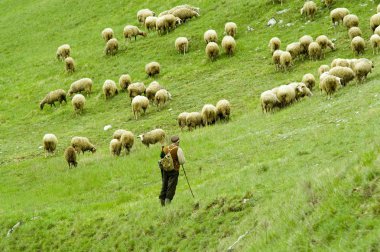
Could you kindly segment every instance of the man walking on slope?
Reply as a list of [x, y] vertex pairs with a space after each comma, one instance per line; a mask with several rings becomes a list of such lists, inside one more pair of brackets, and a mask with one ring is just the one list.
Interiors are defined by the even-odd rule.
[[170, 171], [165, 171], [161, 166], [162, 181], [162, 185], [161, 192], [159, 196], [160, 201], [162, 206], [170, 204], [174, 196], [178, 180], [180, 165], [183, 165], [185, 163], [185, 159], [184, 154], [182, 150], [179, 146], [180, 140], [178, 136], [172, 136], [171, 139], [172, 144], [166, 147], [162, 146], [160, 157], [164, 158], [169, 151], [173, 161], [174, 170]]

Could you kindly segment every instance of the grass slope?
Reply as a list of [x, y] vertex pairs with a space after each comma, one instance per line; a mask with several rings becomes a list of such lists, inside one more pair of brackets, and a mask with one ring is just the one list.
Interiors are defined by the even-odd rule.
[[[157, 13], [183, 3], [179, 1], [113, 1], [20, 1], [1, 1], [0, 76], [0, 175], [2, 179], [0, 185], [0, 247], [2, 251], [60, 250], [65, 251], [224, 251], [243, 234], [247, 234], [234, 248], [240, 251], [297, 251], [320, 250], [343, 251], [380, 251], [380, 178], [380, 117], [379, 84], [380, 70], [377, 66], [364, 85], [350, 84], [328, 100], [316, 90], [313, 97], [270, 115], [262, 115], [259, 103], [259, 93], [276, 86], [300, 80], [309, 71], [316, 76], [318, 65], [330, 63], [333, 58], [352, 58], [346, 28], [333, 29], [328, 18], [329, 10], [321, 6], [313, 22], [307, 22], [298, 15], [303, 1], [286, 1], [282, 7], [269, 1], [222, 1], [218, 2], [192, 1], [188, 3], [201, 8], [202, 17], [189, 21], [168, 35], [158, 36], [154, 33], [125, 45], [121, 30], [127, 24], [137, 24], [135, 13], [140, 9], [148, 7]], [[187, 159], [186, 170], [196, 196], [193, 201], [184, 178], [181, 174], [174, 203], [166, 208], [159, 207], [157, 196], [160, 189], [160, 173], [156, 166], [159, 147], [146, 148], [136, 141], [130, 156], [114, 158], [109, 155], [108, 146], [114, 129], [125, 128], [133, 131], [136, 135], [160, 126], [170, 135], [179, 133]], [[129, 73], [134, 81], [152, 82], [144, 74], [144, 64], [154, 60], [160, 62], [163, 71], [156, 79], [172, 93], [174, 99], [162, 112], [153, 107], [137, 121], [133, 120], [129, 99], [123, 93], [106, 102], [101, 94], [101, 86], [106, 79], [117, 80], [122, 73]], [[282, 39], [283, 47], [305, 34], [316, 36], [323, 34], [336, 39], [337, 51], [326, 53], [326, 59], [319, 61], [297, 61], [290, 73], [275, 72], [267, 46], [269, 39], [275, 35]], [[199, 111], [205, 103], [214, 103], [226, 97], [233, 105], [231, 122], [189, 132], [179, 132], [175, 118], [182, 111]], [[88, 98], [84, 114], [75, 117], [70, 103], [61, 107], [38, 110], [38, 104], [47, 92], [59, 88], [67, 90], [73, 81], [87, 76], [94, 80], [94, 93]], [[223, 55], [214, 63], [207, 60], [204, 53], [203, 32], [211, 28], [217, 31], [221, 41], [224, 23], [232, 20], [238, 24], [237, 54], [230, 58]], [[95, 154], [80, 155], [78, 169], [68, 170], [62, 153], [74, 135], [88, 136], [99, 149]], [[371, 2], [337, 0], [333, 7], [346, 7], [359, 16], [364, 38], [370, 38], [368, 20], [377, 7]], [[106, 27], [112, 27], [122, 45], [118, 55], [105, 58], [100, 31]], [[63, 64], [55, 59], [56, 48], [63, 43], [70, 43], [78, 71], [70, 75], [65, 73]], [[56, 134], [59, 140], [57, 155], [45, 159], [40, 147], [42, 136], [49, 131]], [[185, 36], [191, 39], [190, 53], [184, 56], [178, 55], [174, 48], [175, 37]], [[284, 22], [271, 28], [265, 26], [271, 16]], [[7, 231], [19, 221], [23, 223], [7, 238]], [[374, 60], [376, 67], [380, 59], [367, 50], [365, 56]], [[112, 131], [102, 131], [106, 124], [112, 124]], [[285, 14], [275, 14], [282, 9], [290, 9]], [[251, 32], [246, 31], [248, 25], [255, 29]]]

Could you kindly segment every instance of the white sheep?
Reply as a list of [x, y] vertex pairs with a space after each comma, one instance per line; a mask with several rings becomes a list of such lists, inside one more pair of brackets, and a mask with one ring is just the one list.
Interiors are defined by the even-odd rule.
[[81, 94], [76, 94], [72, 99], [72, 103], [74, 110], [74, 112], [79, 113], [77, 112], [81, 113], [83, 111], [86, 100], [84, 96]]
[[378, 54], [378, 50], [380, 46], [380, 36], [377, 34], [373, 34], [370, 39], [370, 42], [373, 50], [373, 54]]
[[330, 8], [331, 4], [332, 6], [333, 0], [324, 0], [325, 6], [328, 8]]
[[167, 14], [157, 18], [156, 23], [156, 29], [159, 35], [163, 35], [165, 31], [167, 33], [174, 30], [175, 29], [177, 25], [181, 24], [181, 19], [171, 14]]
[[121, 138], [121, 136], [122, 134], [127, 132], [127, 130], [121, 129], [117, 129], [113, 134], [113, 139], [117, 139], [120, 140]]
[[115, 156], [119, 156], [121, 152], [122, 144], [121, 146], [121, 141], [117, 139], [112, 139], [110, 142], [109, 148], [111, 155]]
[[320, 85], [319, 85], [321, 92], [324, 91], [327, 95], [328, 98], [331, 98], [331, 95], [335, 92], [341, 87], [340, 78], [329, 74], [327, 72], [323, 74], [322, 73], [323, 78], [320, 79]]
[[281, 40], [277, 37], [273, 37], [269, 42], [268, 46], [270, 49], [273, 56], [274, 51], [279, 50], [281, 45]]
[[190, 112], [186, 117], [186, 124], [190, 132], [194, 127], [196, 129], [198, 127], [204, 126], [201, 113], [199, 112]]
[[358, 36], [362, 36], [362, 33], [360, 28], [358, 27], [351, 27], [348, 31], [349, 38], [352, 40], [354, 37]]
[[353, 38], [351, 42], [351, 48], [354, 54], [357, 55], [364, 54], [365, 48], [365, 41], [362, 37], [358, 36], [357, 36]]
[[64, 45], [59, 46], [56, 53], [56, 56], [58, 60], [63, 60], [68, 57], [70, 56], [71, 50], [70, 45], [66, 44], [62, 44]]
[[145, 93], [146, 88], [144, 84], [145, 83], [140, 82], [136, 82], [129, 85], [127, 89], [128, 91], [129, 96], [131, 99], [137, 96], [137, 95], [141, 95]]
[[346, 67], [350, 67], [350, 63], [349, 60], [345, 59], [337, 58], [333, 60], [331, 64], [331, 66], [332, 68], [338, 66]]
[[285, 51], [281, 53], [280, 58], [280, 67], [284, 70], [286, 71], [290, 69], [290, 68], [293, 64], [292, 59], [292, 57], [290, 53], [286, 51]]
[[309, 88], [307, 87], [305, 83], [301, 82], [293, 82], [287, 85], [294, 89], [295, 95], [295, 101], [297, 101], [306, 96], [311, 96], [313, 95]]
[[148, 31], [155, 30], [156, 30], [156, 24], [158, 17], [152, 16], [150, 16], [145, 19], [145, 27]]
[[200, 8], [198, 7], [191, 6], [187, 4], [182, 5], [176, 6], [166, 12], [169, 13], [173, 13], [175, 10], [180, 9], [186, 8], [194, 11], [198, 13], [199, 15], [200, 13]]
[[187, 112], [183, 112], [178, 115], [177, 120], [178, 124], [181, 129], [182, 132], [183, 128], [187, 126], [186, 121], [186, 117], [187, 117], [189, 113]]
[[75, 70], [75, 63], [73, 58], [71, 57], [67, 57], [65, 60], [65, 68], [68, 73], [73, 73]]
[[176, 50], [180, 53], [183, 53], [185, 55], [186, 52], [188, 52], [189, 44], [189, 42], [187, 38], [185, 37], [178, 37], [175, 41], [175, 46]]
[[313, 42], [309, 44], [308, 51], [309, 56], [311, 60], [317, 60], [322, 58], [322, 50], [320, 45], [316, 42]]
[[285, 51], [279, 50], [275, 50], [277, 51], [274, 51], [272, 56], [272, 60], [275, 66], [276, 71], [280, 70], [281, 68], [280, 62], [280, 58], [281, 54]]
[[290, 53], [292, 57], [292, 59], [296, 59], [301, 53], [302, 52], [302, 48], [300, 42], [294, 42], [292, 43], [288, 45], [287, 44], [286, 51]]
[[89, 78], [83, 78], [73, 82], [70, 86], [70, 90], [69, 88], [68, 95], [70, 96], [75, 93], [79, 93], [83, 91], [88, 95], [92, 92], [91, 91], [93, 83], [91, 79]]
[[349, 14], [349, 10], [346, 8], [335, 8], [337, 9], [333, 9], [330, 13], [330, 16], [332, 23], [334, 26], [339, 25], [340, 22], [343, 22], [343, 18], [347, 15]]
[[81, 152], [84, 154], [85, 151], [90, 151], [93, 153], [97, 152], [96, 151], [96, 147], [91, 143], [87, 137], [82, 137], [76, 136], [71, 139], [71, 146], [75, 149], [78, 154]]
[[321, 35], [316, 38], [316, 42], [320, 45], [322, 52], [324, 58], [325, 54], [325, 50], [328, 46], [331, 50], [335, 50], [335, 46], [333, 42], [326, 36], [325, 35]]
[[222, 120], [226, 120], [227, 122], [230, 118], [231, 109], [231, 105], [229, 101], [225, 99], [223, 99], [218, 101], [215, 107], [216, 107], [217, 114], [216, 112], [217, 119]]
[[67, 147], [64, 153], [65, 159], [67, 162], [70, 169], [72, 165], [73, 166], [76, 167], [77, 165], [77, 157], [75, 149], [71, 146]]
[[311, 92], [312, 90], [315, 85], [316, 80], [315, 79], [314, 75], [310, 74], [312, 73], [308, 73], [304, 75], [302, 79], [302, 84], [303, 82], [306, 86], [306, 87], [310, 89]]
[[118, 94], [118, 90], [116, 84], [113, 80], [106, 80], [103, 85], [102, 89], [103, 91], [104, 96], [105, 94], [105, 99], [107, 99], [114, 96]]
[[153, 83], [152, 81], [146, 89], [145, 92], [146, 93], [146, 97], [147, 97], [149, 101], [153, 103], [155, 98], [155, 96], [158, 90], [160, 90], [162, 88], [158, 82], [157, 81], [153, 81]]
[[132, 111], [135, 119], [137, 120], [141, 112], [142, 109], [145, 115], [146, 109], [147, 109], [149, 105], [149, 100], [144, 96], [138, 95], [134, 97], [132, 101]]
[[146, 37], [147, 33], [142, 31], [137, 27], [132, 25], [128, 25], [124, 27], [124, 29], [123, 33], [126, 40], [129, 39], [131, 42], [131, 38], [134, 37], [136, 42], [136, 37], [139, 35], [145, 37]]
[[206, 47], [205, 51], [207, 56], [212, 60], [210, 61], [214, 61], [219, 55], [219, 47], [217, 43], [213, 42], [209, 42]]
[[359, 25], [359, 19], [356, 15], [352, 14], [347, 14], [349, 15], [344, 16], [343, 21], [343, 25], [347, 27], [346, 28], [350, 29], [352, 27], [358, 27]]
[[227, 35], [228, 36], [224, 36], [224, 37], [221, 44], [225, 52], [228, 56], [232, 56], [233, 55], [235, 51], [236, 45], [235, 39], [231, 36]]
[[272, 90], [267, 90], [260, 94], [261, 105], [263, 113], [267, 113], [273, 111], [274, 108], [278, 107], [280, 103], [277, 97], [275, 92]]
[[328, 72], [330, 69], [331, 68], [327, 65], [321, 65], [318, 69], [318, 74], [319, 76], [325, 72]]
[[154, 16], [155, 16], [155, 13], [152, 11], [148, 9], [142, 9], [137, 12], [137, 19], [140, 24], [144, 24], [147, 17]]
[[151, 62], [145, 65], [145, 70], [146, 74], [150, 77], [157, 75], [160, 73], [160, 64], [157, 62]]
[[114, 37], [114, 33], [112, 29], [113, 28], [105, 28], [101, 33], [101, 35], [105, 42], [106, 42], [113, 38]]
[[218, 42], [218, 38], [217, 33], [215, 30], [209, 29], [211, 30], [207, 30], [204, 34], [204, 40], [207, 45], [209, 42], [213, 42], [217, 43]]
[[205, 104], [203, 107], [201, 112], [203, 124], [207, 126], [215, 123], [217, 118], [217, 110], [215, 106], [211, 104]]
[[372, 68], [374, 68], [373, 62], [370, 60], [363, 58], [355, 62], [353, 69], [356, 76], [358, 82], [361, 83], [366, 79], [368, 74], [372, 72]]
[[302, 36], [299, 40], [300, 45], [301, 49], [301, 52], [300, 53], [304, 55], [308, 55], [308, 48], [311, 42], [313, 42], [313, 38], [312, 37], [308, 35], [306, 35]]
[[187, 8], [179, 8], [175, 10], [172, 13], [170, 13], [176, 17], [180, 18], [183, 22], [185, 22], [189, 19], [194, 18], [192, 17], [197, 17], [201, 16], [195, 11], [191, 9]]
[[160, 129], [155, 129], [151, 131], [140, 135], [138, 137], [141, 139], [142, 143], [148, 147], [149, 147], [150, 144], [155, 144], [159, 142], [162, 144], [160, 145], [164, 145], [165, 141], [165, 137], [166, 135], [164, 130]]
[[55, 151], [58, 143], [58, 141], [57, 137], [53, 134], [45, 134], [43, 138], [43, 144], [45, 152], [45, 156], [46, 158], [48, 154], [54, 154]]
[[119, 84], [120, 88], [122, 91], [126, 91], [128, 87], [132, 82], [131, 76], [128, 74], [124, 74], [120, 76], [119, 80]]
[[[292, 103], [296, 100], [296, 92], [294, 87], [289, 85], [282, 85], [275, 89], [276, 96], [279, 102], [280, 107], [284, 107], [291, 104]], [[273, 92], [273, 89], [272, 90]]]
[[107, 55], [115, 55], [118, 51], [118, 40], [115, 38], [111, 38], [113, 39], [108, 40], [105, 47], [104, 52]]
[[301, 13], [301, 15], [305, 15], [305, 17], [309, 17], [313, 20], [315, 15], [317, 11], [317, 7], [315, 3], [312, 1], [306, 1], [300, 11]]
[[62, 89], [57, 89], [59, 90], [55, 90], [48, 93], [40, 103], [40, 109], [43, 110], [45, 104], [47, 104], [51, 106], [52, 108], [53, 104], [55, 107], [55, 102], [58, 101], [61, 105], [62, 101], [66, 101], [64, 102], [67, 103], [66, 96], [66, 92]]
[[159, 110], [170, 100], [171, 100], [171, 94], [165, 89], [161, 89], [156, 92], [154, 100], [156, 105], [157, 106]]
[[355, 76], [354, 72], [350, 67], [336, 66], [334, 67], [333, 67], [329, 70], [329, 74], [340, 78], [340, 82], [342, 86], [345, 86], [356, 77]]
[[237, 32], [237, 27], [236, 23], [232, 22], [227, 22], [225, 25], [224, 32], [225, 30], [225, 34], [230, 36], [235, 37]]
[[370, 27], [372, 30], [372, 32], [374, 32], [376, 28], [380, 25], [380, 13], [376, 13], [378, 14], [373, 14], [375, 15], [371, 16], [370, 21]]
[[122, 133], [120, 140], [121, 142], [122, 148], [126, 150], [126, 154], [129, 154], [132, 147], [134, 143], [134, 134], [130, 131], [124, 131], [126, 132]]

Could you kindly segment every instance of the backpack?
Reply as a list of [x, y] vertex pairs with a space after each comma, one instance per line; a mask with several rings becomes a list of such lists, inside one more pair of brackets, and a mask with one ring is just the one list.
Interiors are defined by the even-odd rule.
[[172, 147], [174, 148], [169, 149], [167, 154], [160, 160], [161, 167], [166, 171], [170, 171], [174, 170], [174, 166], [173, 159], [171, 155], [171, 151], [176, 147]]

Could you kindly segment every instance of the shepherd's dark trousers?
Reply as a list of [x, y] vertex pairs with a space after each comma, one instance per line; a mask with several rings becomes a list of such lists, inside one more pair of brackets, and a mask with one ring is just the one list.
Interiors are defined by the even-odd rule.
[[179, 171], [174, 170], [169, 172], [162, 169], [161, 168], [162, 180], [162, 185], [161, 192], [159, 196], [159, 198], [163, 200], [168, 199], [172, 200], [175, 194], [177, 183], [178, 181]]

